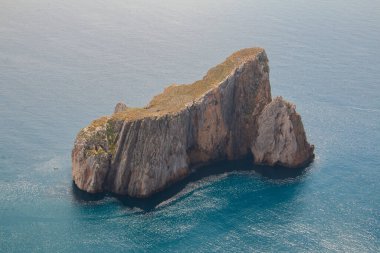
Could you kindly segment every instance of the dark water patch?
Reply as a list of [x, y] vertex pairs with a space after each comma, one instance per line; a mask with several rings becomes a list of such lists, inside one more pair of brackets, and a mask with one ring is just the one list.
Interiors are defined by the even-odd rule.
[[303, 167], [295, 168], [288, 168], [281, 166], [264, 166], [252, 165], [252, 170], [253, 170], [265, 178], [272, 180], [281, 180], [294, 179], [299, 177], [305, 175], [311, 166], [313, 164], [309, 164], [309, 165]]
[[72, 195], [76, 201], [81, 202], [93, 202], [101, 200], [108, 194], [104, 193], [89, 193], [78, 188], [74, 182], [73, 180], [72, 185]]

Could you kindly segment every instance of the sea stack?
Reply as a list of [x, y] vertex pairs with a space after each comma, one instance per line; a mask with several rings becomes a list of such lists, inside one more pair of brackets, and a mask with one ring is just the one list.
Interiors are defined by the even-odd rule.
[[278, 97], [272, 100], [270, 87], [268, 59], [263, 48], [247, 48], [234, 53], [222, 63], [209, 70], [203, 79], [187, 85], [171, 85], [158, 95], [144, 108], [131, 108], [121, 104], [117, 105], [113, 114], [96, 120], [78, 133], [72, 153], [72, 173], [75, 184], [84, 191], [95, 193], [106, 191], [133, 197], [147, 197], [184, 178], [190, 173], [192, 168], [204, 169], [201, 165], [223, 160], [238, 160], [252, 153], [256, 164], [279, 165], [292, 168], [307, 165], [314, 158], [313, 147], [307, 141], [301, 118], [295, 111], [295, 106]]

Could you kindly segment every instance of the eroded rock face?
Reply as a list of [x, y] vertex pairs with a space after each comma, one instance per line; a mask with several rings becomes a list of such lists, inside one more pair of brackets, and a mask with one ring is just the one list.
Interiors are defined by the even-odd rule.
[[[190, 173], [191, 168], [215, 161], [227, 159], [232, 160], [241, 158], [252, 152], [256, 155], [258, 149], [269, 150], [263, 138], [268, 134], [259, 126], [264, 126], [274, 112], [261, 119], [262, 111], [271, 101], [268, 60], [264, 50], [259, 48], [240, 50], [227, 58], [225, 62], [210, 70], [204, 78], [191, 85], [174, 85], [169, 87], [161, 94], [155, 97], [146, 108], [129, 108], [117, 105], [113, 115], [96, 120], [78, 134], [72, 154], [73, 180], [79, 188], [91, 193], [106, 191], [137, 197], [146, 197], [183, 178]], [[295, 118], [293, 125], [295, 135], [289, 135], [288, 142], [306, 142], [302, 125], [296, 114], [290, 114], [291, 118]], [[297, 154], [296, 158], [288, 157], [282, 165], [293, 167], [292, 162], [306, 160], [302, 156], [310, 153], [288, 152], [289, 155]], [[296, 135], [301, 125], [303, 138]], [[269, 163], [264, 158], [256, 163]], [[255, 144], [258, 139], [260, 145]]]
[[275, 165], [279, 165], [287, 167], [300, 167], [310, 162], [314, 157], [314, 146], [308, 143], [300, 115], [296, 113], [294, 105], [286, 101], [281, 97], [276, 97], [273, 101], [266, 106], [262, 112], [258, 120], [258, 135], [252, 146], [252, 152], [254, 156], [255, 163], [260, 164]]

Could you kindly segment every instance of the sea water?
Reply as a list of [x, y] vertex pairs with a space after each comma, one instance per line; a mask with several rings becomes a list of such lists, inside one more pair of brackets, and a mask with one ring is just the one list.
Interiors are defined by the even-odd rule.
[[[380, 252], [380, 2], [376, 0], [336, 0], [302, 1], [248, 0], [238, 1], [214, 0], [180, 1], [76, 0], [0, 0], [0, 252], [119, 252], [123, 251], [242, 252]], [[112, 113], [115, 104], [121, 100], [129, 106], [143, 106], [156, 94], [172, 83], [190, 83], [202, 77], [209, 68], [221, 62], [235, 50], [255, 46], [264, 47], [270, 60], [270, 74], [273, 96], [281, 95], [296, 104], [303, 121], [309, 141], [315, 145], [316, 160], [304, 171], [281, 176], [282, 171], [259, 170], [241, 163], [217, 164], [208, 170], [215, 173], [195, 175], [154, 199], [144, 202], [107, 195], [87, 196], [73, 187], [71, 176], [71, 150], [77, 132], [96, 118]]]

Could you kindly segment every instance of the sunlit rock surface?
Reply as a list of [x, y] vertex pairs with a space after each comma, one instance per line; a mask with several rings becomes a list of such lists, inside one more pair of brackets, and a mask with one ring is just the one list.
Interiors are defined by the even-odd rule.
[[314, 157], [314, 146], [309, 144], [306, 139], [306, 136], [300, 115], [296, 113], [294, 105], [282, 99], [282, 97], [277, 97], [265, 107], [258, 120], [258, 135], [252, 146], [252, 152], [254, 156], [255, 163], [271, 165], [281, 165], [287, 167], [300, 167], [305, 165], [311, 161]]

